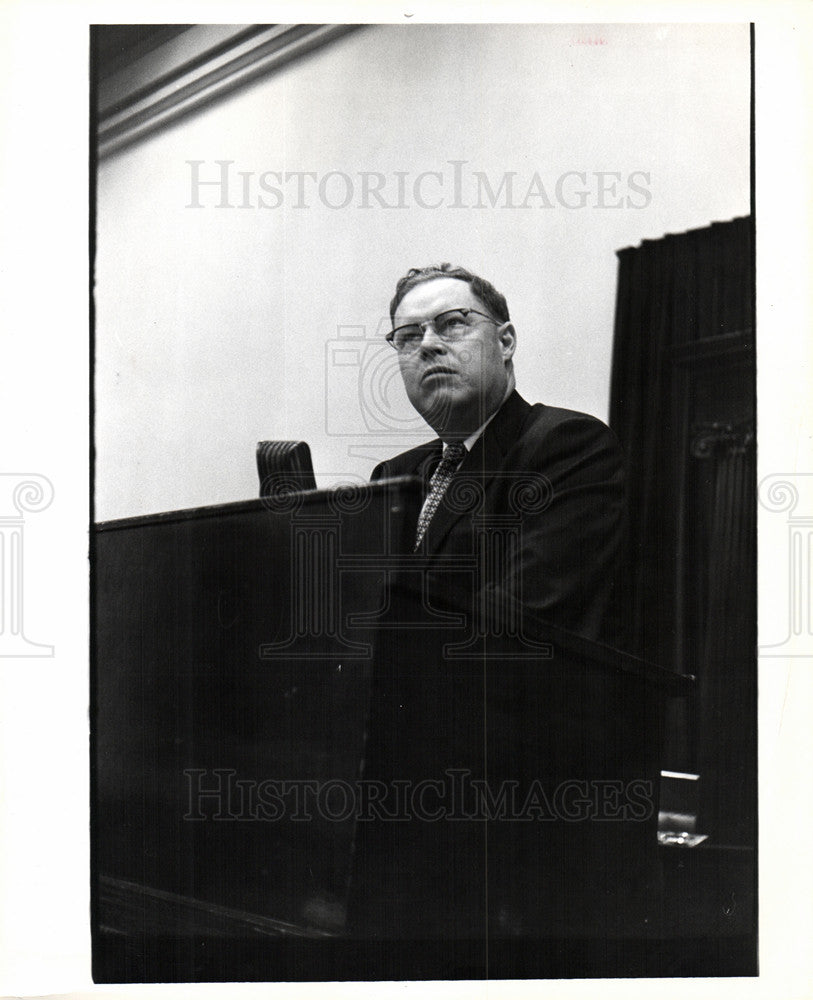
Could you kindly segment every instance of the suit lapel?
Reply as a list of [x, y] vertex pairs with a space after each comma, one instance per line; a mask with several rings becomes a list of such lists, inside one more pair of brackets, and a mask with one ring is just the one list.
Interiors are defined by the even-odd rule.
[[[517, 441], [522, 426], [531, 406], [514, 390], [464, 459], [426, 531], [425, 540], [428, 553], [436, 553], [444, 543], [453, 527], [464, 517], [470, 518], [476, 511], [486, 490], [493, 488], [494, 474], [502, 468], [507, 453]], [[472, 480], [472, 489], [462, 489], [467, 479]]]
[[420, 478], [423, 484], [423, 496], [425, 497], [428, 491], [429, 483], [434, 472], [441, 460], [443, 451], [443, 442], [438, 438], [436, 441], [430, 443], [421, 457], [415, 467], [414, 474]]
[[378, 478], [405, 476], [416, 476], [422, 479], [425, 491], [429, 480], [442, 455], [442, 443], [440, 439], [436, 439], [386, 462], [380, 467], [381, 471]]

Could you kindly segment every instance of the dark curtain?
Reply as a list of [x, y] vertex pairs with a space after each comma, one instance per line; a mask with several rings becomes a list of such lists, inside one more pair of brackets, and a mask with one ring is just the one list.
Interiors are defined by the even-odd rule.
[[[704, 822], [718, 835], [742, 842], [750, 840], [752, 759], [755, 755], [756, 503], [754, 454], [755, 374], [753, 341], [754, 246], [752, 218], [747, 217], [643, 243], [620, 252], [611, 389], [610, 422], [627, 454], [631, 520], [627, 603], [633, 651], [664, 666], [699, 677], [695, 696], [672, 709], [667, 735], [667, 767], [701, 772]], [[741, 794], [728, 787], [739, 782]]]

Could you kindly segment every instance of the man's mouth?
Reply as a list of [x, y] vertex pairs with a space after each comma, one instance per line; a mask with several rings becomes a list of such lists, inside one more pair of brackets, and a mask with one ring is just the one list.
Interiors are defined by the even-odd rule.
[[431, 376], [437, 375], [439, 376], [456, 374], [454, 370], [445, 366], [434, 366], [426, 371], [422, 376], [421, 381], [425, 380]]

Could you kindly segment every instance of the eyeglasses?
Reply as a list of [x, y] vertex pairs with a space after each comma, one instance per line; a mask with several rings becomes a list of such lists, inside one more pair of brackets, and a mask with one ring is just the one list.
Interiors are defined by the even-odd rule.
[[467, 318], [472, 314], [481, 317], [499, 325], [498, 321], [486, 314], [477, 310], [468, 308], [460, 308], [442, 312], [432, 319], [419, 323], [413, 323], [400, 326], [387, 333], [386, 339], [399, 354], [411, 354], [420, 348], [423, 340], [425, 328], [430, 325], [438, 338], [448, 343], [462, 339], [477, 322]]

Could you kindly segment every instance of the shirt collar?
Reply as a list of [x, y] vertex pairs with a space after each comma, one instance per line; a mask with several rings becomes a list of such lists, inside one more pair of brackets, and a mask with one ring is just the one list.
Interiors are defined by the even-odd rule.
[[479, 428], [463, 441], [467, 453], [471, 451], [474, 445], [481, 436], [488, 425], [494, 418], [513, 391], [515, 387], [515, 379], [512, 377], [509, 379], [505, 394], [499, 405], [483, 424]]

